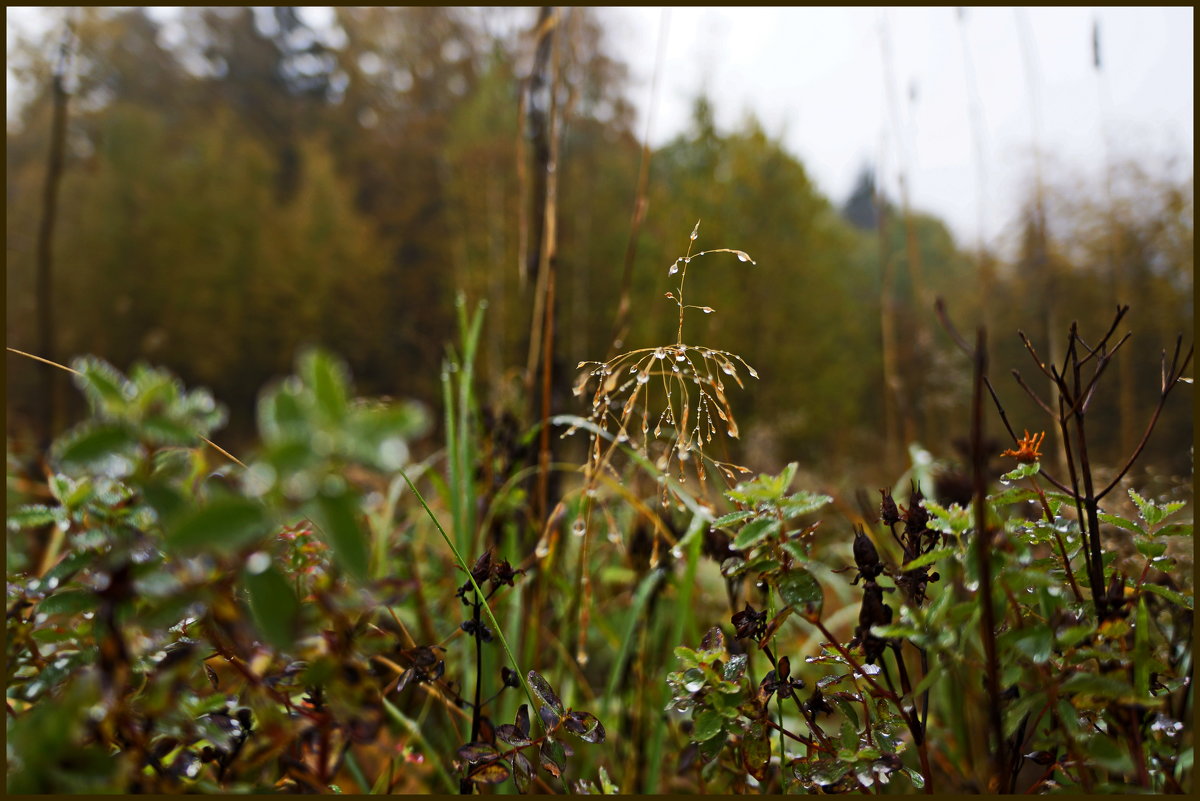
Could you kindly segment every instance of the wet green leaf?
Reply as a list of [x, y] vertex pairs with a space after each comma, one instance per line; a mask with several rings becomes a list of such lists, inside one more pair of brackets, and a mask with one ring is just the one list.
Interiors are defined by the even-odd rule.
[[535, 671], [530, 670], [527, 675], [528, 683], [536, 695], [560, 717], [565, 714], [565, 707], [547, 680]]
[[369, 556], [365, 532], [360, 524], [357, 499], [350, 489], [343, 489], [339, 492], [323, 493], [316, 498], [314, 511], [319, 533], [331, 547], [335, 562], [352, 577], [361, 582], [367, 579]]
[[206, 506], [197, 508], [180, 517], [177, 523], [167, 532], [166, 541], [169, 548], [176, 551], [201, 551], [218, 552], [232, 550], [260, 539], [266, 534], [269, 523], [265, 509], [259, 503], [240, 497], [229, 496], [215, 499]]
[[694, 729], [692, 735], [692, 740], [698, 742], [704, 742], [715, 736], [720, 732], [724, 722], [723, 717], [714, 710], [705, 708], [699, 711], [693, 718]]
[[299, 611], [299, 603], [291, 584], [273, 565], [269, 565], [257, 574], [247, 569], [242, 576], [249, 595], [251, 614], [258, 629], [269, 643], [280, 649], [290, 648], [293, 643]]
[[784, 602], [802, 612], [810, 607], [815, 615], [820, 613], [823, 603], [823, 589], [813, 575], [803, 568], [795, 567], [779, 580], [777, 588]]

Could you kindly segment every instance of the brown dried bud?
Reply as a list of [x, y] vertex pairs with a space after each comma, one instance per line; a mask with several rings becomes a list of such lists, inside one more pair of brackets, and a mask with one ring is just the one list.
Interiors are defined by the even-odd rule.
[[887, 525], [894, 525], [902, 519], [897, 505], [889, 489], [879, 489], [882, 497], [880, 512], [880, 519]]
[[861, 577], [871, 581], [878, 576], [883, 570], [876, 547], [869, 537], [860, 526], [856, 526], [853, 547], [855, 562]]

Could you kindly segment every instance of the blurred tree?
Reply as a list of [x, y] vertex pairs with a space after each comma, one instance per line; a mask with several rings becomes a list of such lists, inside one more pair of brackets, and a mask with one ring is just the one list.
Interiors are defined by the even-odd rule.
[[854, 187], [843, 205], [841, 212], [844, 219], [856, 227], [866, 231], [875, 231], [878, 225], [879, 217], [877, 206], [878, 202], [874, 167], [868, 163], [861, 167]]

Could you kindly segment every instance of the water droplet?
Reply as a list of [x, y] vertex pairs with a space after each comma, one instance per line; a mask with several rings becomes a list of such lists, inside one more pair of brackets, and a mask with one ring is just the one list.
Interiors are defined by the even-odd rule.
[[534, 554], [537, 559], [544, 559], [549, 555], [550, 549], [548, 541], [544, 537], [536, 545]]
[[270, 557], [266, 552], [259, 551], [251, 555], [246, 562], [246, 570], [253, 575], [257, 575], [262, 573], [267, 570], [271, 563]]
[[679, 260], [678, 260], [670, 266], [668, 271], [668, 275], [674, 275], [679, 272]]
[[684, 556], [683, 550], [678, 546], [676, 546], [671, 549], [671, 554], [674, 559], [680, 559]]
[[649, 373], [647, 371], [643, 371], [638, 374], [636, 379], [638, 384], [646, 384], [650, 379]]
[[615, 438], [618, 443], [623, 443], [629, 440], [628, 435], [624, 431], [620, 431]]
[[655, 350], [654, 354], [653, 354], [655, 358], [660, 359], [664, 359], [666, 355], [665, 348], [660, 347]]
[[582, 517], [578, 517], [574, 522], [572, 528], [572, 532], [575, 536], [580, 537], [586, 532], [586, 523]]
[[748, 254], [742, 251], [736, 251], [737, 258], [742, 262], [748, 262], [752, 264], [756, 263]]
[[705, 306], [700, 308], [701, 311], [706, 314], [711, 314], [715, 311], [712, 307]]
[[588, 664], [589, 658], [588, 654], [582, 649], [577, 651], [575, 658], [578, 664], [581, 668], [586, 666]]
[[758, 379], [759, 375], [754, 368], [748, 366], [747, 369], [749, 373], [753, 378]]
[[722, 371], [727, 374], [734, 375], [735, 371], [732, 365], [728, 363], [722, 364]]

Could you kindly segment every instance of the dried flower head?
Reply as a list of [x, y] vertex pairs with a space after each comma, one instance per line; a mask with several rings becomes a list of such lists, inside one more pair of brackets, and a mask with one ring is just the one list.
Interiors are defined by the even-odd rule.
[[1009, 449], [1002, 452], [1000, 456], [1012, 456], [1020, 463], [1030, 463], [1040, 461], [1041, 457], [1040, 448], [1045, 437], [1045, 431], [1031, 436], [1026, 429], [1023, 437], [1018, 440], [1016, 449]]
[[[627, 351], [605, 362], [583, 361], [577, 366], [582, 370], [573, 392], [582, 396], [596, 378], [589, 421], [608, 436], [593, 434], [587, 467], [593, 471], [609, 466], [609, 458], [617, 445], [626, 443], [657, 463], [659, 470], [667, 471], [673, 459], [678, 464], [678, 481], [686, 482], [686, 467], [690, 461], [702, 483], [707, 477], [704, 459], [708, 459], [732, 482], [736, 472], [749, 472], [740, 466], [712, 459], [703, 449], [722, 428], [733, 439], [740, 435], [726, 392], [726, 376], [742, 387], [741, 369], [757, 380], [759, 374], [739, 355], [721, 350], [687, 344], [683, 340], [684, 311], [694, 308], [706, 314], [715, 312], [711, 307], [686, 304], [685, 287], [688, 265], [696, 258], [718, 252], [734, 254], [741, 262], [755, 263], [744, 251], [723, 248], [691, 253], [699, 230], [699, 221], [690, 236], [687, 254], [668, 266], [668, 276], [678, 276], [678, 287], [665, 296], [677, 305], [679, 318], [676, 343]], [[651, 455], [651, 441], [660, 441], [666, 446]]]

